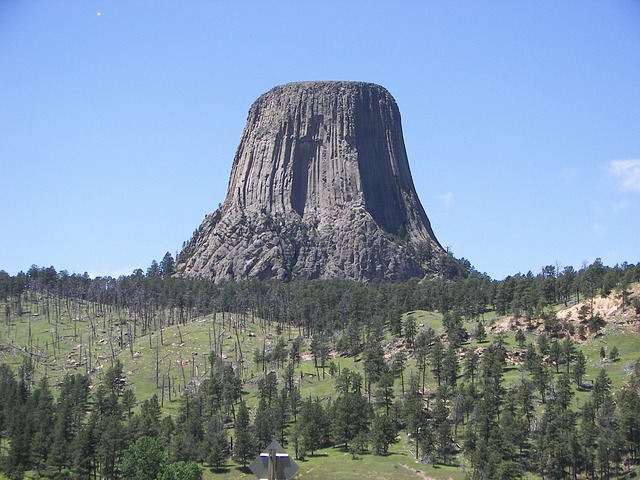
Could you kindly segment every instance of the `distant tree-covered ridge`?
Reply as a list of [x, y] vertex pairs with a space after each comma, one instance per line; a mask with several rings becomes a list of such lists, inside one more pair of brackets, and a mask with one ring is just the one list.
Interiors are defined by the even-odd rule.
[[12, 276], [0, 270], [0, 299], [5, 305], [5, 316], [21, 315], [21, 300], [26, 293], [40, 296], [42, 314], [60, 316], [71, 298], [93, 303], [96, 309], [126, 309], [138, 322], [143, 334], [164, 325], [190, 321], [196, 317], [214, 312], [226, 312], [259, 317], [266, 322], [278, 322], [294, 325], [308, 334], [320, 331], [327, 333], [347, 328], [350, 320], [371, 319], [381, 315], [397, 329], [397, 315], [414, 310], [457, 312], [467, 321], [479, 318], [487, 311], [493, 311], [498, 315], [510, 315], [528, 318], [540, 317], [556, 304], [565, 305], [601, 294], [607, 296], [615, 289], [620, 289], [625, 305], [640, 309], [640, 301], [629, 297], [629, 285], [640, 280], [640, 265], [626, 264], [607, 267], [599, 259], [577, 270], [570, 266], [561, 269], [553, 265], [545, 266], [540, 273], [517, 274], [501, 280], [493, 280], [485, 274], [479, 273], [464, 259], [458, 260], [449, 254], [442, 274], [403, 282], [375, 282], [367, 284], [343, 280], [253, 281], [212, 283], [208, 281], [172, 277], [174, 261], [168, 252], [160, 263], [153, 261], [146, 273], [140, 268], [128, 276], [91, 278], [86, 274], [80, 275], [34, 265], [28, 271]]

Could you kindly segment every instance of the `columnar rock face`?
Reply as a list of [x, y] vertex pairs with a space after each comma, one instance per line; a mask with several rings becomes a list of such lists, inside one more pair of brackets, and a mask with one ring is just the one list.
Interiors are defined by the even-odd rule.
[[417, 196], [411, 176], [404, 144], [398, 107], [389, 92], [378, 85], [359, 82], [327, 82], [292, 83], [276, 87], [263, 95], [251, 106], [246, 126], [234, 159], [226, 199], [220, 208], [206, 218], [178, 257], [177, 270], [182, 275], [214, 280], [259, 278], [341, 278], [365, 281], [376, 279], [401, 280], [424, 274], [425, 263], [434, 263], [443, 252]]

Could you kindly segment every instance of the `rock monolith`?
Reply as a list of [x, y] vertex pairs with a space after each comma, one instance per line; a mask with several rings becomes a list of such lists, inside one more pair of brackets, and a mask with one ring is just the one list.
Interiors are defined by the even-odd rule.
[[437, 263], [443, 252], [417, 195], [410, 172], [402, 131], [400, 114], [395, 101], [386, 89], [373, 83], [337, 81], [312, 81], [292, 83], [276, 87], [259, 97], [251, 107], [233, 163], [225, 201], [216, 211], [208, 215], [179, 255], [176, 267], [180, 275], [219, 281], [225, 279], [308, 279], [400, 280], [423, 275], [425, 270]]

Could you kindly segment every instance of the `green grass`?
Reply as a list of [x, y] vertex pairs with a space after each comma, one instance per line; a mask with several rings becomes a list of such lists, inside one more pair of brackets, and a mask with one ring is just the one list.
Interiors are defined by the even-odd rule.
[[[596, 379], [601, 369], [604, 368], [612, 382], [613, 385], [620, 385], [628, 375], [625, 370], [630, 362], [634, 362], [640, 359], [640, 335], [630, 331], [620, 326], [611, 324], [607, 326], [604, 335], [591, 338], [582, 346], [582, 350], [587, 358], [587, 376], [585, 377], [587, 381]], [[609, 352], [614, 345], [618, 348], [619, 354], [619, 359], [611, 362], [608, 358]], [[603, 362], [600, 358], [600, 350], [604, 346], [607, 357]]]
[[435, 312], [419, 310], [414, 310], [416, 311], [409, 312], [402, 315], [402, 320], [403, 324], [408, 315], [412, 315], [414, 317], [418, 331], [431, 327], [439, 335], [444, 333], [444, 329], [442, 323], [442, 314]]
[[[53, 386], [67, 373], [86, 373], [91, 366], [93, 382], [100, 382], [105, 369], [111, 365], [112, 343], [117, 343], [120, 333], [116, 330], [108, 332], [109, 323], [105, 317], [93, 317], [96, 335], [92, 338], [89, 312], [92, 306], [81, 303], [72, 303], [57, 320], [39, 311], [39, 302], [24, 302], [25, 315], [9, 323], [5, 322], [0, 326], [3, 342], [15, 347], [4, 351], [4, 362], [9, 364], [16, 370], [21, 364], [25, 349], [38, 350], [35, 374], [37, 378], [47, 373]], [[220, 326], [221, 314], [214, 320], [210, 315], [185, 325], [166, 327], [161, 334], [157, 331], [137, 338], [131, 349], [125, 347], [121, 352], [115, 344], [114, 351], [123, 364], [127, 383], [141, 402], [156, 393], [162, 402], [165, 413], [176, 414], [182, 392], [195, 373], [198, 378], [203, 378], [208, 368], [208, 357], [214, 332], [223, 341], [222, 352], [226, 359], [235, 360], [240, 356], [236, 346], [236, 334], [227, 323], [225, 329]], [[640, 336], [616, 325], [608, 324], [601, 336], [591, 337], [582, 345], [577, 345], [587, 356], [588, 366], [584, 382], [588, 384], [596, 378], [601, 368], [606, 370], [614, 386], [620, 385], [626, 376], [625, 368], [640, 356]], [[336, 357], [329, 360], [324, 370], [315, 368], [313, 360], [303, 360], [296, 370], [295, 377], [303, 397], [326, 398], [335, 396], [335, 379], [329, 375], [329, 362], [333, 362], [341, 369], [348, 368], [353, 371], [362, 371], [362, 364], [359, 358]], [[248, 319], [245, 330], [238, 330], [238, 336], [244, 359], [243, 376], [246, 381], [246, 401], [251, 408], [257, 404], [256, 383], [262, 374], [261, 367], [253, 363], [253, 351], [266, 343], [268, 347], [276, 341], [273, 324], [266, 333], [260, 324]], [[417, 310], [406, 314], [414, 317], [419, 330], [432, 327], [438, 334], [444, 333], [441, 314]], [[505, 386], [515, 385], [521, 378], [521, 367], [509, 365], [504, 374]], [[600, 348], [604, 346], [608, 355], [613, 344], [617, 346], [620, 356], [618, 361], [600, 360]], [[489, 332], [484, 342], [469, 341], [464, 347], [487, 347], [496, 336]], [[416, 373], [415, 361], [409, 353], [405, 373], [405, 386], [412, 371]], [[505, 332], [504, 339], [507, 348], [516, 348], [512, 332]], [[436, 388], [433, 374], [430, 370], [427, 375], [427, 389]], [[91, 363], [82, 364], [82, 357], [86, 357], [91, 346]], [[396, 399], [401, 395], [400, 382], [396, 381]], [[130, 319], [125, 317], [112, 322], [124, 324]], [[527, 341], [535, 341], [535, 335], [527, 333]], [[169, 378], [172, 386], [169, 400]], [[483, 321], [489, 325], [493, 323], [491, 319]], [[309, 348], [307, 339], [303, 348]], [[164, 380], [166, 389], [161, 388]], [[584, 396], [580, 391], [578, 397]]]
[[[257, 406], [257, 381], [262, 375], [262, 368], [253, 362], [254, 349], [275, 344], [275, 324], [265, 331], [258, 321], [247, 319], [246, 329], [236, 332], [227, 325], [222, 329], [220, 313], [217, 318], [207, 316], [181, 326], [172, 326], [137, 338], [131, 349], [113, 349], [123, 364], [127, 386], [133, 390], [139, 402], [157, 394], [163, 402], [163, 413], [174, 415], [178, 412], [182, 392], [194, 373], [201, 380], [206, 374], [213, 335], [222, 339], [222, 355], [228, 360], [236, 360], [239, 356], [236, 342], [238, 338], [244, 359], [242, 373], [245, 383], [245, 399], [251, 410]], [[16, 372], [27, 350], [38, 351], [35, 374], [37, 379], [47, 373], [53, 386], [67, 373], [86, 373], [90, 368], [79, 360], [91, 346], [92, 354], [91, 374], [94, 383], [100, 382], [104, 371], [111, 363], [112, 345], [120, 336], [117, 330], [109, 332], [107, 320], [103, 317], [93, 319], [97, 334], [92, 338], [88, 311], [90, 306], [82, 304], [74, 305], [58, 319], [49, 318], [37, 311], [37, 304], [25, 303], [26, 315], [0, 324], [0, 341], [4, 344], [1, 361], [10, 364]], [[339, 479], [392, 478], [398, 480], [413, 478], [464, 479], [466, 473], [456, 466], [434, 467], [417, 463], [411, 454], [411, 447], [404, 439], [392, 447], [390, 456], [378, 456], [369, 454], [353, 456], [337, 448], [325, 449], [301, 462], [298, 478], [311, 479], [332, 478]], [[606, 370], [615, 388], [621, 385], [627, 376], [626, 367], [640, 357], [640, 336], [618, 325], [608, 324], [600, 336], [591, 337], [581, 345], [575, 344], [587, 356], [586, 384], [595, 379], [602, 367]], [[341, 371], [346, 368], [362, 373], [363, 363], [359, 358], [334, 357], [329, 360], [324, 370], [316, 368], [308, 353], [309, 339], [304, 342], [305, 358], [295, 370], [295, 378], [303, 399], [309, 397], [323, 399], [336, 398], [335, 377], [329, 376], [329, 363], [334, 362]], [[441, 314], [417, 310], [404, 315], [414, 315], [418, 331], [431, 327], [439, 334], [444, 333]], [[206, 470], [205, 479], [231, 480], [255, 477], [245, 469], [230, 464], [219, 472]], [[517, 384], [522, 376], [521, 366], [508, 364], [503, 376], [505, 388]], [[488, 347], [497, 335], [488, 329], [485, 342], [468, 341], [463, 348]], [[619, 361], [600, 360], [600, 348], [605, 347], [607, 355], [614, 344], [619, 350]], [[404, 378], [406, 387], [411, 371], [418, 373], [413, 357], [408, 351]], [[514, 332], [505, 332], [504, 341], [508, 349], [518, 348], [514, 340]], [[587, 389], [576, 393], [574, 405], [578, 406], [591, 395]], [[427, 391], [434, 392], [437, 385], [430, 367], [427, 376]], [[162, 379], [172, 378], [171, 402], [167, 389], [161, 391]], [[395, 401], [401, 398], [400, 380], [395, 380]], [[528, 342], [535, 342], [536, 335], [526, 333]], [[282, 335], [287, 340], [290, 333], [285, 329]], [[483, 321], [488, 328], [493, 319]], [[278, 370], [278, 379], [282, 379], [282, 371]], [[59, 337], [59, 341], [54, 348], [53, 341]], [[291, 337], [297, 336], [297, 331], [292, 331]], [[156, 385], [156, 367], [159, 375]], [[466, 325], [469, 330], [473, 322]]]
[[[294, 479], [315, 480], [321, 480], [330, 479], [334, 480], [385, 479], [403, 480], [424, 479], [440, 479], [465, 480], [465, 472], [456, 466], [437, 466], [425, 465], [415, 460], [408, 452], [411, 446], [402, 442], [394, 445], [389, 454], [380, 456], [371, 454], [354, 455], [339, 448], [329, 448], [321, 450], [303, 460], [295, 460], [300, 468]], [[249, 471], [234, 464], [230, 464], [220, 471], [205, 469], [204, 480], [231, 480], [255, 478]]]

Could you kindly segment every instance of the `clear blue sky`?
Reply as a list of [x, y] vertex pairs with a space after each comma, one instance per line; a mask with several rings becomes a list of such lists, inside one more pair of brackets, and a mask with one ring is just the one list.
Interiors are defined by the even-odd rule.
[[494, 278], [540, 270], [546, 264], [581, 266], [600, 257], [606, 265], [640, 261], [640, 1], [569, 1], [286, 1], [3, 0], [0, 6], [0, 268], [13, 275], [35, 264], [95, 276], [128, 274], [169, 252], [175, 254], [205, 217], [224, 200], [231, 164], [252, 101], [275, 85], [302, 80], [360, 80], [381, 84], [393, 94], [401, 110], [405, 142], [415, 185], [440, 243]]

